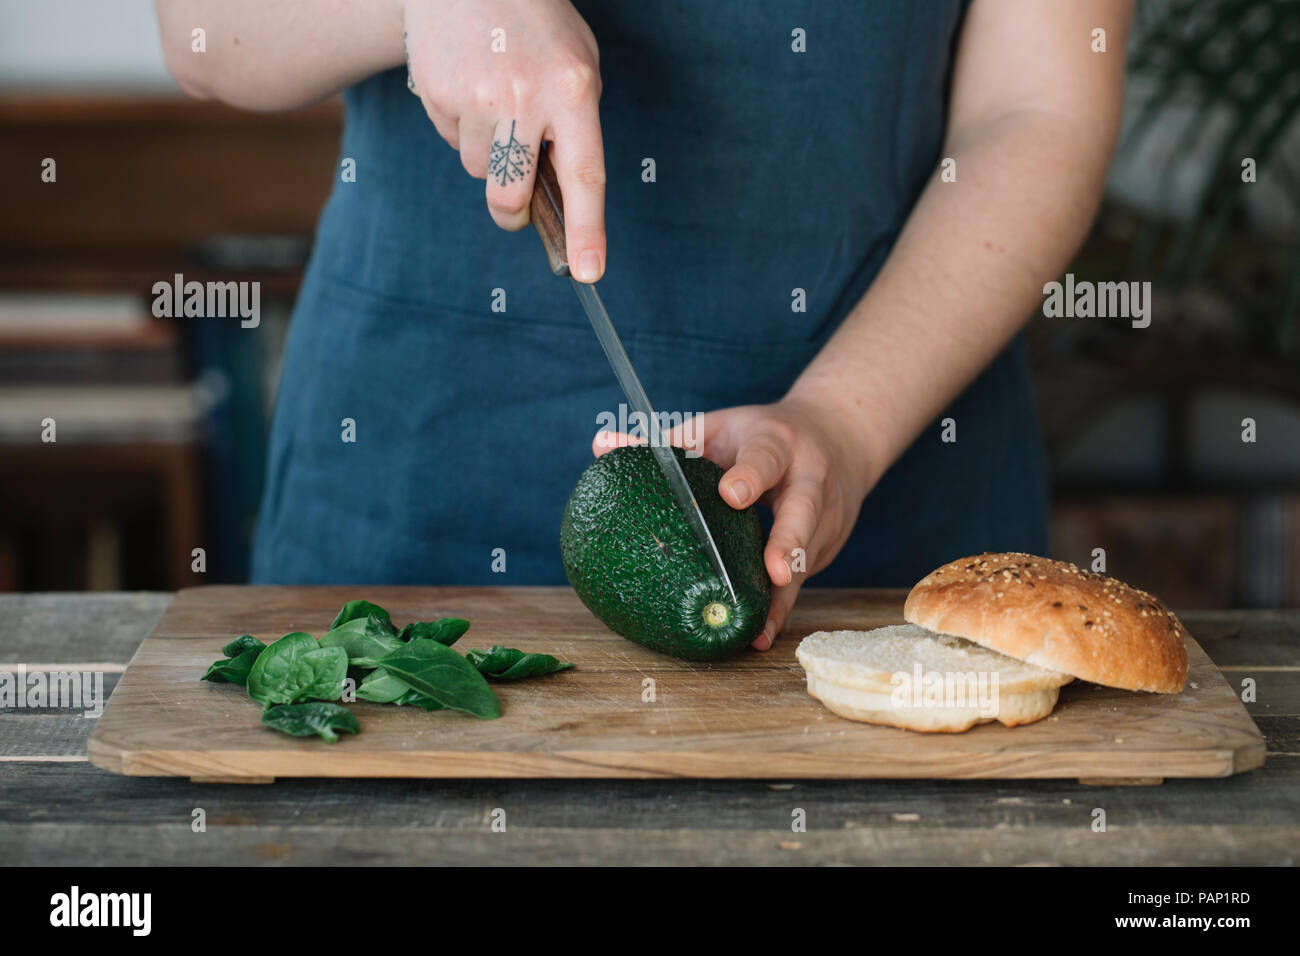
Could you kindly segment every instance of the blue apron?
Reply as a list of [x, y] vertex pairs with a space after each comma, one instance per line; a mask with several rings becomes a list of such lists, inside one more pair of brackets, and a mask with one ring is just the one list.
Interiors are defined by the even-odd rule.
[[[622, 395], [568, 281], [553, 278], [534, 230], [506, 234], [490, 222], [480, 181], [468, 177], [405, 86], [404, 69], [374, 76], [348, 90], [341, 156], [356, 161], [356, 182], [338, 182], [323, 213], [286, 346], [253, 557], [253, 580], [262, 583], [416, 584], [563, 584], [557, 534], [568, 493], [587, 464], [601, 413], [617, 413]], [[599, 287], [652, 401], [659, 409], [689, 412], [778, 400], [868, 288], [940, 155], [951, 54], [965, 5], [961, 0], [879, 0], [853, 4], [744, 0], [672, 4], [591, 0], [577, 4], [601, 46], [609, 269]], [[943, 443], [936, 421], [869, 494], [852, 538], [815, 584], [906, 586], [949, 559], [984, 550], [1046, 551], [1046, 473], [1021, 340], [1014, 342], [944, 414], [957, 420], [957, 442]], [[806, 312], [790, 308], [795, 288], [806, 290]], [[792, 51], [794, 29], [805, 30], [806, 52]], [[654, 182], [642, 179], [646, 158], [654, 159]]]

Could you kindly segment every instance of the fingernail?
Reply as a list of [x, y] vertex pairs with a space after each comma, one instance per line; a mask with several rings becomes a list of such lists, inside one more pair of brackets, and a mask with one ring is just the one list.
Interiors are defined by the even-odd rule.
[[733, 493], [737, 501], [743, 505], [748, 499], [751, 493], [750, 486], [743, 480], [736, 480], [731, 485]]
[[579, 281], [594, 282], [600, 277], [601, 271], [600, 258], [597, 253], [591, 250], [585, 250], [579, 256], [575, 276]]
[[767, 644], [769, 649], [774, 642], [776, 630], [774, 623], [770, 621], [765, 625], [763, 632], [763, 637]]

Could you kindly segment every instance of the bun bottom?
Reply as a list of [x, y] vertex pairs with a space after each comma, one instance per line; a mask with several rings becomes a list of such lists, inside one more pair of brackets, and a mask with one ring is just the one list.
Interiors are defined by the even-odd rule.
[[989, 717], [976, 706], [933, 707], [921, 706], [900, 706], [894, 701], [892, 692], [880, 692], [844, 687], [809, 673], [807, 677], [808, 693], [837, 715], [848, 719], [921, 732], [957, 733], [965, 731], [977, 724], [989, 723], [995, 720], [1009, 727], [1035, 722], [1048, 716], [1054, 708], [1059, 696], [1059, 686], [1015, 693], [1001, 692], [998, 698], [997, 714]]

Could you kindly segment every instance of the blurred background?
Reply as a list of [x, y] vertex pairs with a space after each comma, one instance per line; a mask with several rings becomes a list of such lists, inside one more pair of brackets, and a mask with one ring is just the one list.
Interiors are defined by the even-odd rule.
[[[284, 333], [316, 218], [334, 176], [341, 111], [337, 101], [289, 114], [259, 115], [186, 100], [176, 91], [159, 53], [152, 0], [0, 0], [0, 590], [160, 589], [244, 580], [264, 465], [265, 437]], [[1182, 608], [1300, 607], [1300, 10], [1296, 0], [1141, 0], [1131, 51], [1125, 130], [1096, 227], [1070, 270], [1079, 279], [1152, 281], [1153, 324], [1137, 333], [1123, 320], [1034, 318], [1028, 328], [1040, 414], [1053, 466], [1053, 556], [1092, 567], [1096, 549], [1105, 549], [1106, 570]], [[176, 320], [152, 316], [153, 284], [181, 272], [187, 281], [260, 281], [261, 324], [250, 332], [231, 320]], [[56, 159], [57, 186], [40, 181], [45, 157]], [[44, 419], [55, 420], [57, 442], [41, 441]], [[1254, 421], [1256, 441], [1242, 441], [1245, 418]], [[204, 573], [193, 571], [195, 545], [203, 547]], [[1253, 181], [1243, 181], [1244, 160], [1253, 160]]]

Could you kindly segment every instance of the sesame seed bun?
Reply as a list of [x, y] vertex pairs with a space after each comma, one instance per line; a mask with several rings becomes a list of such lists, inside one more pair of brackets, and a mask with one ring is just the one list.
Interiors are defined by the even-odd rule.
[[1163, 693], [1179, 693], [1185, 685], [1188, 671], [1185, 629], [1176, 616], [1150, 594], [1107, 576], [1081, 569], [1072, 564], [1019, 553], [988, 553], [956, 560], [930, 573], [913, 588], [905, 602], [904, 619], [931, 631], [955, 635], [1039, 667], [1107, 686]]

